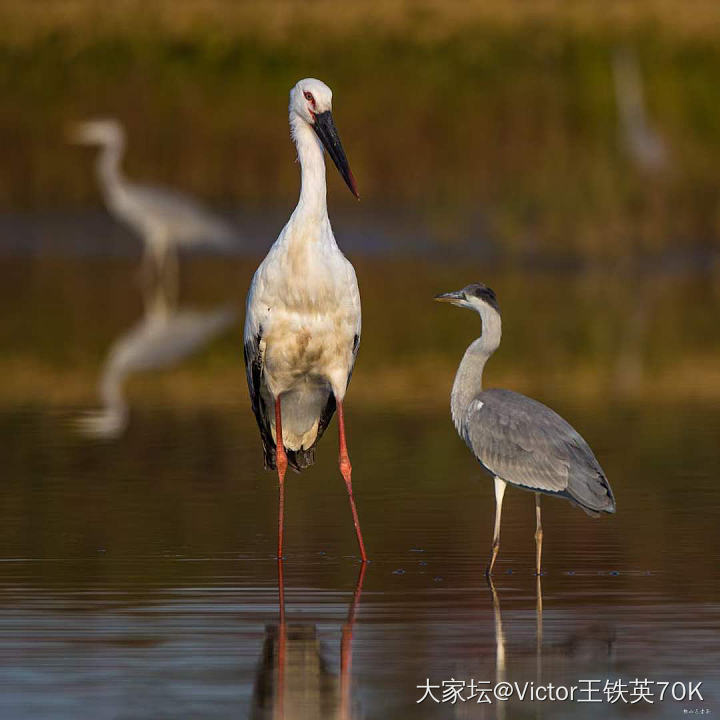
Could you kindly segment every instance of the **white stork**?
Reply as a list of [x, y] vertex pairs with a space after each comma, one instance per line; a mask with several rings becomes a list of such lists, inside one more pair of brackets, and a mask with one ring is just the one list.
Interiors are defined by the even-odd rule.
[[352, 490], [351, 469], [345, 434], [343, 402], [358, 350], [361, 331], [361, 305], [355, 270], [336, 244], [327, 212], [324, 146], [353, 194], [358, 197], [355, 182], [331, 115], [332, 93], [329, 87], [317, 79], [307, 78], [298, 82], [290, 92], [289, 121], [301, 168], [301, 192], [296, 208], [254, 276], [247, 298], [244, 334], [244, 352], [251, 403], [263, 441], [266, 469], [277, 469], [279, 483], [278, 558], [283, 554], [284, 479], [288, 464], [298, 472], [314, 463], [315, 447], [337, 407], [339, 436], [339, 469], [345, 481], [362, 561], [367, 560]]

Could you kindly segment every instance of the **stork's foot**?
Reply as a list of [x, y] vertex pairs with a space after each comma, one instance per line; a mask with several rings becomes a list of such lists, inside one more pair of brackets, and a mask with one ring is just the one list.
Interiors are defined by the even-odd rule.
[[367, 557], [364, 544], [353, 493], [351, 475], [351, 467], [349, 459], [346, 454], [343, 458], [342, 455], [339, 462], [339, 468], [345, 482], [352, 514], [353, 523], [355, 528], [359, 548], [361, 556], [361, 560], [363, 564], [367, 563]]
[[288, 462], [287, 457], [284, 451], [281, 453], [277, 453], [276, 458], [276, 465], [279, 481], [283, 483], [287, 470], [288, 466]]
[[339, 468], [342, 476], [346, 484], [346, 486], [351, 485], [352, 467], [348, 456], [346, 455], [340, 457], [339, 462]]
[[352, 486], [352, 469], [347, 448], [345, 433], [344, 412], [342, 401], [337, 401], [337, 411], [339, 435], [339, 468], [345, 482], [352, 514], [353, 523], [355, 528], [359, 548], [363, 565], [367, 562], [367, 556], [365, 550], [361, 529], [355, 504]]

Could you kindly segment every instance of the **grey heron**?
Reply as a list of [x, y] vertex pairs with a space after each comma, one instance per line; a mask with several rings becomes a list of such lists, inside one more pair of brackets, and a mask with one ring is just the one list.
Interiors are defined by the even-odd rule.
[[302, 79], [290, 90], [289, 121], [301, 168], [301, 193], [296, 208], [254, 275], [247, 298], [244, 334], [244, 353], [251, 404], [260, 430], [266, 469], [276, 469], [279, 483], [278, 518], [278, 558], [283, 557], [284, 479], [288, 464], [298, 472], [313, 464], [316, 446], [337, 408], [339, 436], [339, 468], [345, 482], [362, 560], [367, 560], [352, 489], [351, 466], [346, 443], [343, 402], [358, 351], [361, 331], [360, 297], [354, 268], [337, 246], [327, 214], [324, 146], [352, 193], [358, 198], [356, 186], [332, 116], [332, 93], [329, 87], [315, 78]]
[[606, 476], [588, 444], [563, 418], [546, 406], [524, 395], [505, 389], [482, 389], [484, 365], [501, 343], [501, 315], [495, 292], [483, 284], [470, 284], [461, 290], [437, 295], [435, 300], [478, 311], [482, 322], [482, 334], [467, 349], [456, 374], [451, 395], [451, 415], [457, 431], [484, 469], [494, 477], [496, 508], [491, 557], [485, 574], [491, 575], [498, 554], [502, 503], [507, 484], [534, 491], [536, 510], [536, 573], [541, 573], [542, 537], [540, 495], [545, 494], [564, 498], [594, 517], [615, 511], [614, 497]]
[[170, 271], [172, 283], [176, 282], [177, 246], [205, 246], [228, 248], [238, 237], [232, 227], [183, 194], [158, 187], [143, 185], [128, 181], [121, 170], [121, 162], [125, 147], [125, 134], [122, 126], [116, 119], [99, 119], [78, 123], [73, 129], [70, 139], [79, 144], [96, 145], [101, 148], [97, 161], [97, 174], [107, 208], [115, 217], [142, 236], [144, 243], [144, 271], [148, 272], [154, 264], [158, 273]]

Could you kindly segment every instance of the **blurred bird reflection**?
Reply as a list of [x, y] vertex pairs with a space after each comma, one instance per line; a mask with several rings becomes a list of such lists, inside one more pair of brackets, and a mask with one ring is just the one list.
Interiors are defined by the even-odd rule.
[[351, 696], [352, 644], [356, 612], [361, 594], [366, 565], [361, 566], [352, 600], [342, 632], [339, 677], [331, 672], [318, 640], [317, 625], [308, 623], [287, 623], [285, 613], [283, 566], [280, 559], [278, 565], [279, 624], [266, 627], [263, 651], [255, 682], [251, 719], [256, 720], [350, 720], [358, 715], [353, 712]]
[[134, 373], [170, 367], [199, 350], [230, 326], [235, 317], [235, 310], [225, 305], [209, 311], [175, 308], [175, 301], [162, 283], [157, 283], [153, 290], [145, 294], [144, 314], [139, 322], [115, 341], [107, 354], [98, 388], [102, 409], [88, 413], [77, 421], [78, 429], [85, 435], [106, 438], [117, 438], [126, 430], [129, 419], [129, 410], [123, 387], [128, 377]]
[[[597, 622], [577, 628], [573, 632], [561, 634], [560, 638], [549, 643], [543, 642], [543, 595], [541, 576], [536, 576], [535, 637], [534, 650], [530, 650], [530, 643], [524, 643], [521, 650], [518, 646], [507, 652], [507, 628], [503, 621], [499, 594], [491, 576], [487, 580], [492, 599], [495, 643], [495, 663], [493, 683], [516, 683], [521, 688], [527, 683], [534, 682], [535, 687], [547, 684], [550, 678], [558, 677], [558, 671], [562, 671], [562, 676], [567, 677], [588, 664], [597, 667], [607, 666], [609, 673], [614, 666], [615, 628], [607, 623]], [[470, 700], [456, 706], [455, 718], [464, 720], [494, 717], [500, 720], [507, 717], [514, 717], [516, 697], [513, 702], [487, 701], [480, 703]]]

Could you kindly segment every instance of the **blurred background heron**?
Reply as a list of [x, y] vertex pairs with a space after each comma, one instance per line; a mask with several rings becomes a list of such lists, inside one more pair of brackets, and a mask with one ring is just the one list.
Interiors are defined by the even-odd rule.
[[667, 145], [661, 133], [654, 125], [650, 116], [642, 74], [636, 53], [628, 45], [615, 48], [613, 55], [613, 76], [620, 131], [624, 147], [637, 169], [650, 175], [659, 173], [668, 168], [670, 160]]
[[237, 245], [238, 239], [237, 231], [228, 223], [202, 207], [190, 197], [173, 190], [132, 182], [126, 179], [121, 166], [126, 142], [124, 129], [117, 119], [96, 119], [79, 123], [72, 129], [71, 138], [75, 143], [99, 146], [100, 150], [96, 164], [96, 173], [107, 208], [115, 217], [140, 235], [144, 243], [143, 275], [147, 278], [153, 271], [168, 284], [173, 295], [178, 291], [178, 247], [229, 249]]

